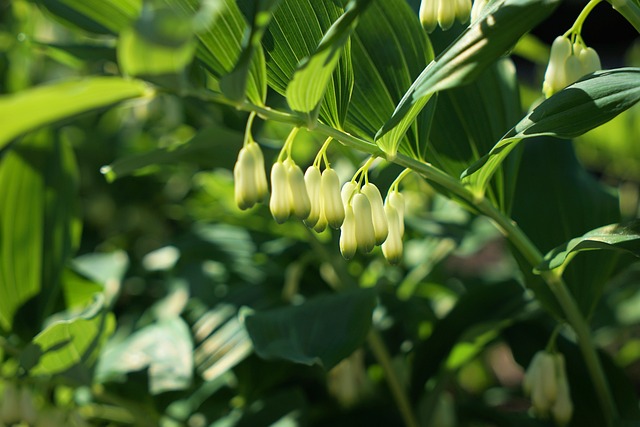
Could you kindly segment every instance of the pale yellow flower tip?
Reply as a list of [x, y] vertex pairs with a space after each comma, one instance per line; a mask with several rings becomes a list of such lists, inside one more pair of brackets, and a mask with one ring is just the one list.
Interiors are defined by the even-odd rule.
[[352, 203], [353, 211], [355, 219], [355, 230], [357, 245], [359, 250], [365, 253], [370, 252], [375, 246], [375, 233], [373, 224], [371, 206], [367, 196], [361, 193], [353, 194]]
[[389, 231], [388, 227], [387, 218], [385, 214], [382, 198], [377, 186], [369, 182], [362, 186], [361, 192], [368, 198], [371, 206], [372, 218], [375, 235], [375, 240], [377, 245], [382, 244], [386, 239]]
[[282, 224], [289, 218], [291, 212], [290, 193], [290, 189], [287, 174], [286, 166], [281, 162], [275, 162], [271, 170], [271, 196], [269, 205], [272, 215], [277, 223]]
[[353, 209], [350, 205], [345, 205], [345, 218], [341, 227], [340, 242], [340, 251], [345, 259], [351, 259], [355, 254], [358, 246], [356, 236], [356, 227]]
[[321, 173], [319, 168], [315, 166], [311, 166], [306, 170], [304, 178], [309, 197], [311, 207], [309, 215], [304, 221], [308, 227], [313, 228], [319, 220], [322, 209], [321, 184]]
[[236, 162], [234, 166], [234, 191], [235, 201], [239, 208], [243, 210], [251, 207], [257, 202], [259, 193], [256, 184], [255, 173], [256, 169], [255, 164], [255, 159], [251, 152], [244, 146], [240, 151]]
[[333, 169], [328, 168], [323, 171], [321, 179], [321, 187], [322, 207], [324, 215], [328, 223], [332, 228], [337, 229], [341, 226], [345, 218], [345, 210], [341, 196], [340, 181], [338, 175]]
[[265, 168], [263, 154], [259, 144], [254, 142], [247, 145], [247, 149], [252, 155], [254, 159], [254, 176], [257, 193], [257, 198], [256, 202], [260, 202], [266, 198], [268, 194], [268, 185]]
[[392, 204], [387, 202], [384, 206], [384, 209], [388, 224], [388, 237], [382, 245], [383, 254], [389, 263], [394, 264], [398, 263], [402, 259], [403, 251], [403, 247], [402, 238], [400, 230], [400, 220], [398, 211]]
[[309, 216], [311, 209], [310, 199], [306, 188], [304, 176], [299, 166], [291, 159], [287, 159], [285, 163], [287, 170], [287, 179], [289, 187], [289, 192], [291, 212], [294, 216], [300, 219], [305, 219]]

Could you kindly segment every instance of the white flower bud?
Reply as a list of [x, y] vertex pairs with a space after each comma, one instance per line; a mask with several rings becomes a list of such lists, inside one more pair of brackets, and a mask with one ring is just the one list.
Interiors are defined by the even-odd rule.
[[351, 181], [347, 181], [343, 186], [341, 190], [341, 197], [343, 205], [346, 206], [350, 203], [351, 197], [357, 188], [357, 186], [355, 183]]
[[541, 387], [547, 402], [551, 403], [555, 401], [557, 396], [557, 386], [556, 369], [554, 357], [552, 354], [545, 352], [540, 362], [540, 387]]
[[382, 245], [383, 254], [389, 263], [396, 264], [401, 260], [403, 252], [403, 245], [400, 230], [400, 221], [397, 209], [390, 203], [385, 203], [384, 208], [388, 223], [388, 237]]
[[268, 194], [268, 185], [264, 163], [264, 158], [260, 145], [254, 142], [247, 145], [248, 151], [252, 154], [254, 162], [254, 176], [257, 195], [256, 202], [260, 202], [266, 198]]
[[333, 169], [328, 168], [323, 171], [321, 179], [321, 184], [322, 206], [323, 212], [328, 223], [332, 228], [337, 229], [341, 226], [345, 218], [345, 210], [342, 202], [339, 177]]
[[557, 383], [557, 395], [556, 400], [551, 409], [552, 414], [555, 421], [559, 426], [563, 426], [569, 423], [571, 419], [573, 411], [573, 406], [570, 395], [569, 387], [566, 374], [564, 359], [561, 353], [554, 355]]
[[319, 218], [317, 222], [314, 226], [313, 228], [317, 233], [321, 233], [322, 232], [327, 228], [328, 224], [327, 220], [324, 214], [324, 212], [321, 212]]
[[456, 6], [456, 17], [459, 22], [465, 23], [469, 20], [471, 12], [472, 4], [471, 0], [455, 0]]
[[439, 2], [439, 0], [422, 0], [421, 3], [419, 13], [420, 20], [425, 30], [430, 33], [434, 31], [437, 25], [438, 21], [437, 17]]
[[545, 74], [543, 86], [543, 92], [547, 98], [560, 90], [566, 86], [565, 70], [565, 63], [571, 54], [571, 43], [569, 39], [563, 36], [558, 36], [552, 44], [549, 62]]
[[271, 184], [272, 188], [270, 202], [269, 206], [272, 214], [276, 222], [280, 224], [284, 223], [289, 217], [291, 212], [290, 191], [286, 167], [282, 162], [275, 162], [271, 170]]
[[385, 204], [388, 203], [396, 209], [399, 220], [400, 239], [402, 239], [404, 235], [404, 228], [405, 202], [403, 194], [398, 191], [392, 191], [385, 202]]
[[582, 72], [583, 72], [582, 64], [578, 56], [572, 55], [565, 61], [565, 78], [561, 89], [573, 83], [583, 76]]
[[375, 234], [372, 217], [371, 207], [368, 197], [361, 193], [356, 193], [352, 199], [352, 204], [355, 221], [355, 228], [357, 245], [359, 250], [365, 253], [371, 252], [375, 245]]
[[306, 171], [304, 177], [306, 186], [309, 196], [311, 208], [309, 215], [304, 221], [307, 226], [311, 228], [315, 226], [319, 219], [322, 209], [321, 184], [321, 173], [318, 167], [314, 166], [310, 166]]
[[350, 259], [354, 256], [358, 246], [356, 236], [356, 226], [354, 213], [351, 205], [347, 204], [345, 207], [345, 218], [341, 227], [340, 242], [340, 249], [342, 254], [345, 259]]
[[582, 65], [583, 71], [582, 69], [583, 75], [586, 75], [592, 73], [601, 69], [601, 63], [599, 57], [597, 53], [594, 49], [589, 47], [590, 48], [583, 49], [580, 53], [579, 58]]
[[437, 16], [438, 23], [442, 30], [446, 31], [451, 28], [455, 20], [456, 14], [456, 5], [455, 0], [439, 0], [439, 7], [438, 11]]
[[287, 169], [287, 179], [289, 186], [289, 192], [291, 211], [293, 215], [300, 219], [305, 219], [309, 216], [311, 208], [309, 196], [305, 184], [304, 176], [299, 166], [291, 159], [288, 159], [284, 162]]
[[240, 151], [234, 169], [234, 185], [235, 201], [239, 208], [243, 210], [254, 206], [259, 197], [259, 193], [256, 184], [255, 173], [256, 169], [255, 164], [255, 157], [247, 147], [243, 147]]
[[386, 239], [388, 234], [388, 225], [381, 195], [377, 187], [372, 183], [367, 183], [362, 187], [361, 192], [367, 196], [371, 206], [372, 218], [375, 234], [376, 244], [379, 245], [383, 243]]

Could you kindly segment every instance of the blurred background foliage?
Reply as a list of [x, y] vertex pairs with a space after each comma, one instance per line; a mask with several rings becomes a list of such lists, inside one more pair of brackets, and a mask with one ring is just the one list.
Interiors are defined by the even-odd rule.
[[[77, 204], [82, 230], [76, 253], [61, 275], [62, 293], [50, 301], [57, 310], [86, 305], [98, 293], [114, 317], [87, 312], [85, 318], [110, 336], [100, 354], [86, 356], [96, 361], [86, 372], [67, 366], [43, 366], [48, 376], [16, 379], [34, 355], [25, 346], [49, 320], [34, 316], [31, 302], [17, 313], [15, 334], [2, 333], [0, 388], [6, 397], [0, 405], [6, 423], [11, 425], [11, 407], [19, 407], [26, 422], [30, 411], [59, 425], [282, 426], [401, 425], [398, 412], [384, 378], [384, 362], [374, 350], [377, 338], [367, 338], [367, 325], [349, 325], [348, 330], [323, 331], [347, 342], [369, 342], [356, 352], [324, 354], [324, 368], [306, 359], [305, 348], [300, 348], [300, 365], [281, 360], [275, 348], [256, 353], [242, 319], [253, 312], [294, 308], [307, 301], [316, 301], [319, 312], [371, 297], [365, 292], [318, 301], [318, 297], [345, 286], [378, 290], [372, 321], [403, 384], [411, 387], [411, 397], [424, 426], [455, 398], [458, 425], [550, 425], [527, 415], [528, 403], [519, 389], [524, 368], [534, 352], [544, 347], [555, 324], [517, 283], [521, 276], [503, 238], [488, 220], [475, 217], [415, 177], [403, 181], [408, 213], [404, 263], [390, 267], [378, 253], [345, 262], [338, 253], [337, 232], [311, 233], [299, 221], [277, 226], [265, 205], [241, 212], [233, 201], [232, 167], [242, 143], [247, 113], [180, 94], [186, 81], [205, 82], [201, 68], [190, 66], [187, 72], [162, 83], [173, 88], [149, 100], [129, 102], [48, 127], [41, 136], [71, 147], [77, 163], [77, 188], [68, 203]], [[118, 75], [121, 71], [113, 29], [104, 28], [65, 9], [65, 2], [13, 0], [0, 4], [0, 95], [15, 93], [40, 84], [89, 75]], [[597, 307], [588, 307], [598, 344], [607, 351], [607, 371], [628, 418], [637, 419], [637, 393], [640, 387], [640, 269], [637, 262], [611, 276]], [[593, 178], [619, 189], [623, 217], [637, 217], [640, 177], [640, 110], [638, 106], [575, 141], [578, 156]], [[577, 14], [581, 2], [566, 2], [544, 26], [522, 40], [515, 50], [523, 112], [538, 99], [550, 42]], [[583, 37], [600, 52], [604, 67], [640, 64], [640, 45], [630, 25], [601, 5], [602, 17], [589, 20]], [[267, 164], [271, 163], [291, 128], [285, 124], [257, 121], [253, 134], [264, 149]], [[363, 157], [333, 143], [329, 154], [343, 181], [349, 178]], [[314, 134], [303, 132], [293, 155], [300, 165], [310, 164], [322, 142]], [[385, 191], [400, 170], [393, 165], [374, 169], [372, 179]], [[521, 167], [528, 173], [554, 166], [531, 143], [530, 162]], [[577, 413], [572, 426], [595, 425], [596, 410]], [[598, 408], [591, 395], [575, 382], [574, 396]], [[515, 201], [514, 217], [527, 226], [526, 205]], [[581, 363], [571, 366], [570, 378], [588, 378]], [[533, 190], [522, 180], [516, 193], [529, 200]], [[565, 339], [559, 345], [579, 360], [575, 344]], [[545, 251], [554, 247], [542, 233], [536, 237]], [[282, 311], [254, 321], [277, 323]], [[282, 105], [282, 98], [269, 91], [269, 105]], [[21, 405], [8, 401], [12, 391], [18, 394]], [[12, 146], [1, 149], [0, 158], [5, 159]], [[568, 144], [565, 157], [576, 161]]]

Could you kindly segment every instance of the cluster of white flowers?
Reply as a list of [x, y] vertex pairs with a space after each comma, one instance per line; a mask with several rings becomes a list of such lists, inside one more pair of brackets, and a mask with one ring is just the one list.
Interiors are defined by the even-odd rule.
[[571, 420], [573, 409], [566, 373], [564, 358], [561, 353], [550, 353], [546, 351], [541, 351], [535, 354], [526, 372], [523, 384], [524, 392], [531, 397], [533, 409], [536, 415], [542, 418], [546, 418], [551, 414], [557, 425], [564, 426]]
[[[352, 258], [358, 250], [363, 253], [371, 252], [376, 245], [381, 245], [384, 256], [391, 263], [398, 263], [403, 255], [404, 213], [404, 198], [398, 190], [398, 185], [405, 172], [393, 183], [384, 203], [378, 188], [368, 180], [368, 171], [372, 158], [341, 189], [338, 175], [327, 162], [325, 152], [331, 139], [327, 140], [315, 161], [304, 173], [290, 156], [290, 147], [295, 129], [286, 142], [278, 159], [273, 165], [271, 171], [271, 192], [269, 207], [276, 222], [283, 223], [291, 217], [303, 220], [306, 225], [318, 232], [324, 231], [328, 226], [341, 230], [340, 251], [346, 259]], [[236, 204], [242, 209], [247, 209], [266, 198], [268, 191], [263, 155], [258, 144], [249, 137], [240, 151], [234, 170]], [[325, 169], [321, 172], [321, 158], [325, 158]]]
[[547, 98], [586, 75], [601, 69], [601, 65], [599, 57], [596, 51], [592, 48], [586, 46], [579, 36], [573, 43], [568, 36], [564, 35], [556, 38], [552, 44], [549, 63], [546, 69], [543, 86], [543, 93]]
[[460, 23], [466, 23], [469, 19], [472, 6], [471, 0], [422, 0], [420, 5], [419, 16], [422, 24], [426, 31], [430, 33], [435, 30], [438, 24], [442, 30], [449, 30], [457, 18]]

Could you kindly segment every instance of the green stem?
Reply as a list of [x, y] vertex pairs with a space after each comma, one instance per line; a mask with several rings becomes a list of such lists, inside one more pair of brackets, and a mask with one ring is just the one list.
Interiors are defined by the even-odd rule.
[[409, 400], [399, 379], [395, 372], [390, 355], [380, 335], [377, 330], [371, 329], [367, 339], [370, 347], [374, 355], [384, 371], [387, 382], [400, 412], [404, 422], [407, 427], [420, 427], [412, 409]]
[[586, 19], [595, 6], [603, 0], [591, 0], [584, 8], [581, 12], [572, 26], [565, 34], [569, 34], [573, 33], [576, 34], [580, 34], [582, 30], [582, 27]]
[[[507, 238], [533, 268], [542, 261], [542, 254], [521, 229], [486, 199], [480, 198], [463, 185], [460, 181], [427, 163], [413, 159], [399, 153], [392, 161], [397, 164], [413, 170], [473, 206], [482, 214], [492, 219]], [[610, 425], [616, 416], [616, 408], [593, 342], [587, 321], [583, 316], [562, 278], [551, 272], [542, 272], [541, 276], [557, 299], [565, 314], [568, 322], [572, 327], [577, 336], [580, 349], [595, 387], [606, 419]], [[247, 102], [233, 103], [218, 94], [199, 92], [193, 95], [206, 100], [234, 106], [242, 111], [255, 111], [260, 117], [301, 126], [305, 124], [300, 118], [292, 114], [254, 105]], [[375, 144], [318, 122], [313, 131], [327, 137], [332, 137], [344, 145], [376, 157], [386, 158], [384, 152]], [[585, 16], [600, 0], [592, 0], [579, 16]]]

